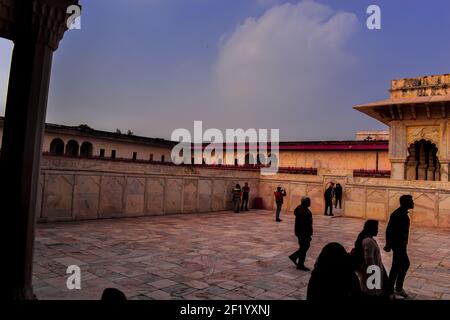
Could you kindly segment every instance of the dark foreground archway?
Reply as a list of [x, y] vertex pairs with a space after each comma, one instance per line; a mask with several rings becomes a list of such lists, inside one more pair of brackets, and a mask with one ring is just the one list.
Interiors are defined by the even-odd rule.
[[1, 10], [10, 14], [0, 14], [0, 36], [13, 41], [14, 47], [12, 56], [2, 141], [2, 150], [0, 158], [1, 177], [0, 182], [0, 199], [3, 223], [6, 230], [2, 234], [3, 249], [2, 253], [2, 280], [1, 293], [3, 299], [33, 299], [32, 278], [32, 261], [33, 257], [36, 202], [43, 133], [53, 52], [57, 49], [67, 27], [67, 9], [69, 5], [77, 4], [79, 0], [24, 0], [18, 1], [0, 0]]

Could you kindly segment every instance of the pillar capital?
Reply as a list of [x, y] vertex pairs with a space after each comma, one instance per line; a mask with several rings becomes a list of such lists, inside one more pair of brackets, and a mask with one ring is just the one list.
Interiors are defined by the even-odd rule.
[[66, 9], [71, 5], [77, 5], [79, 0], [33, 0], [32, 21], [32, 34], [36, 42], [49, 46], [54, 52], [58, 47], [59, 43], [62, 39], [64, 34], [67, 29], [67, 20], [69, 16]]
[[8, 39], [14, 42], [21, 41], [31, 41], [45, 45], [54, 51], [58, 48], [59, 43], [67, 29], [67, 20], [69, 16], [66, 9], [71, 5], [77, 5], [79, 0], [23, 0], [19, 1], [13, 0], [0, 0], [0, 36]]

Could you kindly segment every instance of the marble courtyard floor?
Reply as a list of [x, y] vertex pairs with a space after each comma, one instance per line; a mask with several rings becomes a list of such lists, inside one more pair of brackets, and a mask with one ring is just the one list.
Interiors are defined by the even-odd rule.
[[[34, 276], [34, 288], [38, 299], [99, 299], [104, 288], [115, 287], [123, 290], [129, 299], [305, 299], [310, 273], [297, 270], [287, 256], [298, 247], [293, 231], [294, 215], [282, 213], [283, 222], [277, 224], [271, 211], [251, 211], [240, 214], [222, 212], [74, 222], [39, 224], [36, 233]], [[412, 299], [450, 299], [450, 230], [412, 227], [409, 251], [411, 266], [405, 286]], [[363, 220], [339, 217], [333, 218], [315, 215], [313, 242], [305, 265], [312, 267], [322, 247], [330, 241], [340, 242], [349, 250], [353, 247], [353, 243], [363, 224]], [[81, 290], [68, 290], [66, 285], [67, 277], [66, 270], [68, 265], [78, 265], [81, 269]], [[385, 224], [381, 224], [378, 240], [380, 246], [384, 245]], [[392, 255], [383, 251], [383, 261], [389, 270]]]

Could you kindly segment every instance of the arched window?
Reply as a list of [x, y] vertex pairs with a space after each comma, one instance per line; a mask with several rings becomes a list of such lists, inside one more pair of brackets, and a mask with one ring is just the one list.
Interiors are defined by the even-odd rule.
[[79, 146], [78, 142], [74, 140], [70, 140], [67, 144], [66, 146], [66, 150], [65, 154], [69, 156], [78, 156], [79, 152]]
[[93, 151], [93, 147], [92, 143], [88, 142], [83, 142], [80, 149], [80, 156], [85, 157], [92, 157]]
[[247, 153], [245, 156], [245, 165], [255, 165], [256, 163], [254, 159], [254, 158], [253, 154]]
[[56, 138], [52, 140], [50, 146], [50, 153], [52, 154], [56, 154], [63, 155], [64, 153], [64, 144], [63, 140], [59, 138]]
[[440, 180], [440, 165], [439, 160], [437, 156], [437, 146], [430, 141], [421, 140], [410, 145], [408, 150], [409, 154], [406, 164], [406, 176], [407, 180], [427, 180], [436, 181]]

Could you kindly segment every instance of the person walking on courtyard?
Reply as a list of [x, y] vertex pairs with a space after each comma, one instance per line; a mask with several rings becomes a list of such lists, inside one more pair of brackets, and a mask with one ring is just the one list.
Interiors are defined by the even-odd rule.
[[286, 195], [286, 191], [279, 186], [278, 188], [277, 186], [277, 191], [274, 192], [274, 194], [276, 205], [276, 222], [281, 222], [280, 215], [283, 203], [283, 199]]
[[337, 208], [339, 202], [339, 209], [341, 209], [341, 204], [343, 191], [342, 187], [340, 183], [337, 183], [334, 189], [335, 204], [335, 208]]
[[299, 249], [288, 257], [296, 264], [298, 270], [309, 271], [311, 270], [304, 265], [307, 251], [310, 247], [310, 243], [312, 239], [313, 231], [313, 223], [312, 214], [309, 208], [311, 204], [311, 201], [309, 197], [303, 197], [299, 206], [294, 210], [295, 218], [295, 234], [298, 239]]
[[359, 280], [352, 266], [350, 256], [342, 245], [335, 242], [327, 244], [322, 250], [318, 257], [310, 278], [307, 289], [307, 300], [324, 301], [351, 300], [360, 299], [362, 296]]
[[408, 210], [414, 208], [414, 202], [411, 195], [402, 195], [400, 198], [400, 207], [391, 214], [386, 231], [386, 245], [383, 249], [387, 252], [393, 251], [393, 256], [392, 265], [389, 276], [391, 289], [395, 289], [395, 293], [405, 298], [409, 297], [403, 288], [403, 285], [405, 277], [410, 265], [410, 261], [407, 252], [407, 247], [409, 235], [410, 221], [408, 214]]
[[242, 198], [241, 211], [243, 211], [245, 207], [245, 212], [246, 211], [249, 211], [248, 206], [249, 197], [250, 187], [249, 187], [247, 182], [245, 182], [245, 184], [243, 188], [242, 189]]
[[333, 216], [332, 210], [333, 206], [333, 191], [334, 183], [332, 182], [331, 181], [329, 185], [327, 188], [324, 193], [325, 206], [325, 210], [324, 215], [328, 215], [328, 207], [330, 210], [330, 216]]
[[[379, 224], [377, 220], [367, 220], [364, 225], [363, 229], [358, 236], [355, 245], [353, 252], [353, 256], [355, 264], [355, 269], [359, 276], [361, 289], [365, 296], [370, 299], [388, 299], [390, 294], [388, 276], [383, 264], [380, 249], [374, 237], [378, 235], [378, 228]], [[377, 267], [379, 272], [380, 278], [378, 279], [372, 279], [373, 277], [374, 271], [368, 268], [373, 268], [373, 266]]]
[[241, 190], [241, 186], [238, 184], [237, 183], [234, 189], [233, 187], [232, 193], [233, 197], [232, 200], [234, 204], [234, 211], [235, 213], [239, 213], [240, 204], [242, 191]]

